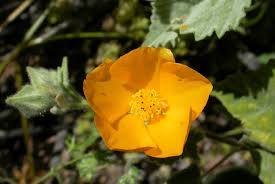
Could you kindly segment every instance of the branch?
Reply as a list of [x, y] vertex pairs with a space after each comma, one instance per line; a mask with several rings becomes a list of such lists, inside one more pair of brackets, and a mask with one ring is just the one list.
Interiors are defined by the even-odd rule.
[[260, 149], [269, 153], [275, 155], [275, 151], [265, 146], [260, 143], [250, 139], [246, 139], [245, 141], [238, 141], [238, 140], [226, 137], [223, 136], [207, 130], [200, 128], [198, 129], [203, 132], [208, 138], [216, 140], [220, 142], [226, 143], [231, 145], [239, 147], [241, 149], [245, 149], [249, 150], [254, 149]]
[[202, 178], [205, 178], [206, 177], [214, 170], [227, 160], [228, 160], [229, 156], [230, 157], [237, 152], [241, 151], [241, 149], [235, 149], [233, 150], [227, 154], [220, 160], [215, 164], [208, 170], [203, 174]]

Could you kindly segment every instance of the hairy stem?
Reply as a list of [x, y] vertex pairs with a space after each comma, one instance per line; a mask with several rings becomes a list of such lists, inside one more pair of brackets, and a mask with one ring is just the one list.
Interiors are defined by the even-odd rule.
[[63, 169], [73, 164], [78, 161], [87, 157], [91, 156], [91, 154], [87, 154], [85, 155], [81, 155], [81, 156], [69, 161], [65, 163], [61, 163], [61, 164], [56, 166], [52, 168], [51, 169], [49, 172], [32, 183], [35, 184], [39, 184], [43, 182], [52, 177], [55, 177], [59, 171], [60, 172]]

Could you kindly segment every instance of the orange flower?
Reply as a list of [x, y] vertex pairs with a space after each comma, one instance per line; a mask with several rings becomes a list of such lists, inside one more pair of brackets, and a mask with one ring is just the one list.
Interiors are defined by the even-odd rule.
[[170, 50], [163, 48], [138, 48], [128, 53], [121, 57], [116, 61], [107, 60], [102, 64], [88, 74], [84, 83], [84, 92], [87, 100], [95, 113], [95, 124], [108, 148], [112, 150], [144, 152], [147, 155], [160, 158], [176, 156], [181, 154], [188, 135], [191, 124], [198, 116], [205, 106], [212, 88], [211, 83], [204, 77], [190, 68], [182, 64], [175, 63], [173, 55]]

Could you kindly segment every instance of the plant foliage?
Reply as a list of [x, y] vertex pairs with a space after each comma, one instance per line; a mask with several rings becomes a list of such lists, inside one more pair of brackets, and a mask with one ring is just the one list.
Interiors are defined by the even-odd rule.
[[156, 0], [152, 2], [152, 12], [150, 30], [143, 44], [149, 46], [164, 46], [171, 42], [174, 46], [177, 37], [182, 34], [193, 33], [196, 41], [198, 41], [210, 36], [215, 32], [220, 39], [228, 30], [235, 30], [239, 27], [240, 21], [245, 15], [245, 8], [249, 7], [251, 3], [251, 0], [245, 0], [241, 1], [237, 0]]

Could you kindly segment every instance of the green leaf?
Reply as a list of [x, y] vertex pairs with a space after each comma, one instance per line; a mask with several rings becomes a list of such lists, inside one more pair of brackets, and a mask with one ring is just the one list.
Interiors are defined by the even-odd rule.
[[32, 86], [39, 89], [47, 91], [53, 94], [54, 94], [58, 93], [61, 89], [62, 90], [63, 85], [65, 87], [69, 86], [69, 80], [68, 65], [67, 57], [63, 58], [62, 66], [57, 68], [57, 70], [48, 70], [43, 68], [39, 68], [27, 67], [27, 72]]
[[92, 155], [77, 162], [76, 166], [78, 170], [81, 180], [85, 182], [90, 182], [93, 178], [96, 173], [97, 172], [99, 163], [96, 156], [93, 153]]
[[6, 103], [15, 107], [25, 115], [28, 117], [30, 117], [34, 116], [38, 114], [44, 113], [45, 109], [49, 109], [54, 103], [46, 92], [37, 89], [30, 85], [25, 85], [19, 92], [14, 95], [9, 97], [6, 99]]
[[68, 63], [68, 59], [67, 57], [63, 57], [61, 69], [62, 77], [62, 82], [63, 82], [62, 84], [66, 87], [70, 86], [69, 85], [69, 76]]
[[266, 184], [275, 184], [275, 177], [274, 173], [275, 165], [275, 156], [268, 153], [264, 151], [260, 151], [261, 157], [262, 157], [261, 164], [261, 168], [260, 177], [262, 181]]
[[[201, 40], [208, 36], [210, 36], [215, 32], [220, 39], [223, 36], [225, 32], [231, 30], [235, 30], [238, 28], [240, 21], [245, 15], [244, 8], [251, 6], [251, 0], [179, 0], [156, 0], [151, 3], [152, 5], [152, 9], [151, 24], [147, 35], [143, 45], [148, 46], [155, 46], [155, 47], [167, 45], [170, 42], [175, 43], [176, 39], [179, 35], [178, 32], [181, 34], [194, 33], [195, 40]], [[180, 30], [181, 25], [186, 25], [185, 29]]]
[[[249, 138], [272, 150], [275, 150], [275, 138], [274, 123], [275, 116], [274, 112], [275, 106], [275, 68], [274, 63], [269, 63], [263, 68], [266, 68], [266, 73], [268, 73], [267, 67], [272, 71], [272, 76], [269, 80], [267, 87], [262, 84], [265, 88], [260, 91], [258, 87], [259, 92], [255, 95], [251, 94], [247, 96], [235, 97], [232, 93], [228, 94], [225, 94], [221, 92], [214, 91], [213, 95], [217, 97], [234, 117], [240, 119], [243, 125], [249, 133]], [[262, 180], [266, 183], [275, 183], [275, 179], [272, 172], [272, 168], [275, 164], [275, 160], [274, 156], [267, 153], [261, 152], [262, 160], [261, 167], [260, 176]], [[256, 164], [258, 164], [259, 160], [260, 159], [256, 158]], [[258, 78], [262, 78], [262, 76], [258, 74]], [[254, 83], [257, 83], [256, 77]], [[254, 72], [255, 75], [258, 72]], [[249, 79], [248, 75], [246, 78]]]
[[80, 154], [84, 153], [87, 149], [88, 148], [94, 145], [96, 141], [100, 136], [96, 128], [94, 123], [92, 122], [93, 120], [94, 113], [91, 111], [87, 111], [87, 112], [80, 116], [76, 121], [76, 125], [74, 128], [73, 132], [73, 136], [68, 137], [67, 141], [66, 142], [68, 149], [71, 154], [72, 155], [76, 157], [79, 153]]
[[252, 159], [254, 163], [254, 167], [255, 166], [253, 170], [255, 170], [255, 172], [258, 176], [259, 175], [261, 167], [261, 161], [262, 161], [260, 153], [258, 150], [250, 150], [250, 152]]
[[258, 93], [257, 97], [255, 99], [252, 95], [248, 96], [244, 96], [239, 98], [234, 98], [234, 94], [224, 94], [221, 92], [213, 92], [213, 95], [220, 99], [223, 104], [232, 115], [236, 118], [240, 119], [244, 126], [250, 133], [251, 138], [265, 145], [271, 149], [275, 149], [275, 132], [273, 128], [274, 126], [274, 122], [275, 116], [274, 112], [275, 106], [275, 68], [273, 71], [273, 77], [269, 81], [267, 89], [262, 91]]
[[[159, 36], [149, 44], [147, 45], [150, 46], [165, 46], [170, 43], [174, 47], [176, 43], [176, 39], [178, 36], [178, 34], [176, 32], [172, 31], [167, 31], [162, 33]], [[144, 44], [146, 45], [147, 43], [145, 42]]]
[[271, 53], [265, 53], [260, 55], [259, 58], [260, 63], [265, 64], [266, 64], [270, 61], [268, 60], [275, 60], [275, 53], [273, 52]]
[[117, 184], [137, 184], [142, 178], [141, 172], [140, 170], [133, 166], [131, 166], [126, 173], [122, 176], [121, 177], [118, 181]]
[[194, 6], [187, 17], [186, 21], [183, 23], [188, 26], [186, 30], [181, 30], [181, 34], [190, 33], [194, 33], [195, 40], [201, 40], [208, 36], [211, 36], [215, 32], [220, 39], [223, 36], [225, 32], [231, 30], [235, 30], [238, 28], [240, 21], [245, 15], [245, 9], [251, 5], [251, 0], [203, 0], [198, 4]]
[[156, 0], [151, 3], [152, 7], [151, 25], [150, 26], [149, 31], [143, 44], [143, 45], [148, 46], [154, 46], [156, 47], [161, 45], [163, 46], [169, 42], [171, 41], [174, 42], [178, 34], [177, 33], [175, 29], [175, 28], [178, 29], [180, 25], [177, 23], [178, 21], [177, 19], [181, 20], [181, 18], [180, 17], [188, 15], [191, 8], [194, 5], [201, 1], [202, 0], [192, 0], [194, 1], [186, 0]]
[[42, 91], [48, 92], [50, 95], [54, 95], [60, 91], [60, 86], [58, 82], [57, 72], [53, 70], [48, 70], [43, 68], [39, 68], [27, 67], [27, 71], [31, 84], [33, 87]]
[[169, 179], [167, 183], [170, 184], [180, 184], [184, 183], [189, 184], [201, 184], [200, 171], [200, 170], [197, 165], [193, 164], [192, 165], [185, 169], [180, 171], [175, 174]]

